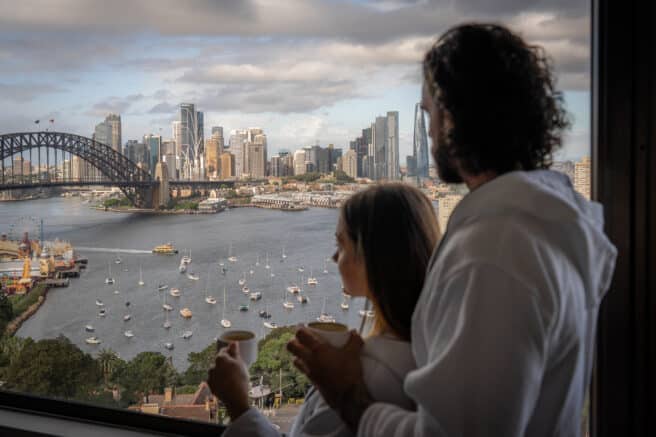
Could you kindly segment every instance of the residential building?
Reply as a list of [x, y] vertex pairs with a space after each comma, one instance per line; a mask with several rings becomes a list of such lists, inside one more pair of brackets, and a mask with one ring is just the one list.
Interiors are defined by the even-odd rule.
[[249, 142], [247, 147], [248, 153], [248, 161], [247, 166], [249, 170], [247, 174], [254, 179], [263, 179], [265, 176], [266, 161], [265, 160], [265, 150], [266, 146], [262, 144]]
[[300, 175], [305, 174], [307, 169], [306, 162], [306, 149], [300, 149], [295, 151], [293, 160], [294, 164], [294, 175]]
[[357, 152], [352, 149], [348, 149], [341, 158], [342, 164], [342, 169], [349, 177], [353, 178], [357, 178]]
[[398, 180], [399, 178], [399, 115], [398, 111], [388, 111], [386, 119], [387, 140], [386, 161], [386, 167], [387, 165], [386, 174], [388, 180]]

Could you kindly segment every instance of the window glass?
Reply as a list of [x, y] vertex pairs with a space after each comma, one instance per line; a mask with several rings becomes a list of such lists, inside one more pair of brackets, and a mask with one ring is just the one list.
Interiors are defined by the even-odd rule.
[[399, 180], [420, 187], [435, 203], [442, 230], [467, 188], [440, 182], [431, 154], [426, 119], [418, 105], [421, 93], [421, 59], [438, 34], [463, 21], [484, 20], [504, 23], [550, 53], [573, 125], [552, 167], [568, 175], [578, 192], [590, 197], [590, 4], [585, 1], [518, 2], [317, 0], [282, 2], [69, 2], [64, 6], [25, 1], [4, 10], [0, 22], [0, 122], [2, 139], [0, 225], [0, 330], [0, 382], [5, 389], [210, 422], [222, 421], [225, 413], [202, 383], [215, 354], [215, 341], [228, 327], [251, 330], [261, 340], [259, 358], [251, 369], [253, 403], [265, 410], [276, 408], [278, 418], [294, 416], [309, 382], [293, 366], [283, 346], [292, 335], [292, 325], [322, 318], [358, 327], [373, 314], [360, 300], [343, 295], [337, 266], [331, 261], [339, 204], [354, 192], [381, 180]]

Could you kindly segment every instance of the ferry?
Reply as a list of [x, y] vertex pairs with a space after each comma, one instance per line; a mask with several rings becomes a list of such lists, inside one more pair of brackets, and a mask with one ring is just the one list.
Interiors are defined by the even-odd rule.
[[152, 249], [152, 253], [157, 254], [173, 255], [178, 253], [178, 250], [174, 248], [174, 246], [170, 243], [166, 243], [168, 244], [159, 245]]

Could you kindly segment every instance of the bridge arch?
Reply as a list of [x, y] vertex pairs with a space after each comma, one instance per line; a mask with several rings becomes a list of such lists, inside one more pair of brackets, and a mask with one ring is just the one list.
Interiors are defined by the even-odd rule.
[[[109, 146], [89, 138], [73, 134], [60, 132], [41, 131], [37, 132], [30, 132], [12, 133], [0, 135], [0, 160], [3, 164], [5, 159], [29, 150], [42, 147], [60, 150], [78, 157], [98, 169], [107, 180], [98, 183], [118, 186], [134, 205], [143, 206], [149, 206], [152, 200], [150, 194], [154, 185], [158, 184], [149, 173], [121, 153], [114, 150]], [[76, 185], [72, 181], [70, 185]]]

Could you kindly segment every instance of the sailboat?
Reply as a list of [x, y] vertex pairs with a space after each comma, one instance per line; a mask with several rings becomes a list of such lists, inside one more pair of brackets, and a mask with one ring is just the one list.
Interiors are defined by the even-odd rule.
[[328, 273], [327, 265], [327, 261], [325, 258], [324, 260], [323, 273], [326, 274]]
[[114, 278], [112, 277], [111, 270], [111, 263], [109, 263], [108, 266], [108, 275], [105, 280], [105, 284], [108, 285], [114, 284]]
[[187, 264], [182, 261], [181, 261], [179, 265], [179, 272], [182, 274], [186, 272], [187, 268]]
[[140, 264], [140, 278], [138, 284], [140, 286], [144, 286], [145, 284], [144, 280], [143, 282], [142, 266]]
[[[126, 322], [130, 320], [131, 319], [131, 315], [130, 313], [126, 313], [123, 317], [124, 322]], [[127, 310], [128, 307], [129, 309], [130, 304], [129, 300], [128, 302], [127, 300], [125, 304]]]
[[309, 302], [308, 298], [299, 294], [297, 297], [298, 302], [302, 304], [305, 304]]
[[194, 280], [195, 281], [199, 280], [199, 276], [191, 271], [187, 274], [187, 276], [190, 280]]
[[168, 316], [168, 312], [165, 312], [166, 316], [165, 323], [164, 321], [163, 326], [165, 329], [169, 329], [171, 326], [171, 322], [169, 320]]
[[181, 293], [179, 288], [176, 288], [174, 287], [170, 289], [169, 294], [173, 297], [180, 297]]
[[181, 337], [184, 339], [188, 339], [192, 337], [194, 331], [188, 330], [184, 332]]
[[268, 253], [266, 253], [266, 258], [265, 269], [270, 269], [269, 260]]
[[230, 243], [229, 250], [229, 255], [227, 259], [228, 259], [228, 261], [233, 263], [237, 261], [237, 257], [233, 255], [232, 254], [232, 243]]
[[87, 338], [85, 341], [87, 344], [96, 345], [101, 343], [101, 340], [94, 336]]
[[275, 275], [272, 267], [270, 274], [270, 278], [271, 276], [272, 278], [276, 276]]
[[285, 253], [285, 248], [286, 247], [282, 246], [281, 262], [283, 262], [287, 257], [287, 255]]
[[213, 305], [216, 304], [217, 301], [216, 300], [213, 296], [209, 295], [208, 294], [208, 289], [209, 277], [210, 275], [208, 271], [208, 275], [206, 283], [205, 292], [205, 299], [206, 303]]
[[303, 271], [304, 273], [304, 268], [303, 266], [299, 266], [298, 268], [298, 272], [302, 273]]
[[94, 332], [95, 330], [95, 329], [92, 324], [87, 324], [85, 327], [85, 331], [88, 332]]
[[316, 319], [320, 322], [329, 323], [333, 323], [336, 321], [334, 317], [333, 316], [326, 313], [326, 299], [324, 296], [322, 310], [320, 316]]
[[264, 321], [263, 324], [265, 327], [269, 329], [273, 329], [277, 328], [277, 324], [274, 322]]
[[117, 255], [117, 256], [114, 261], [116, 265], [117, 264], [121, 264], [122, 263], [122, 259], [121, 259], [120, 255]]
[[343, 310], [347, 310], [349, 309], [349, 305], [347, 301], [345, 299], [340, 305], [341, 309]]
[[103, 307], [104, 305], [104, 304], [101, 299], [96, 299], [95, 304], [100, 307]]
[[106, 309], [105, 308], [101, 308], [99, 312], [98, 311], [98, 316], [101, 317], [105, 317], [107, 313]]
[[166, 311], [172, 311], [173, 309], [173, 307], [167, 303], [166, 297], [166, 293], [164, 296], [164, 305], [163, 303], [162, 308]]
[[226, 287], [224, 286], [223, 300], [222, 317], [220, 324], [225, 328], [227, 328], [231, 327], [231, 323], [229, 320], [225, 318], [226, 300]]
[[310, 275], [307, 280], [307, 284], [312, 286], [316, 286], [318, 283], [318, 282], [317, 278], [313, 277], [312, 273], [312, 269], [311, 268]]
[[168, 350], [173, 350], [174, 348], [174, 346], [172, 342], [166, 342], [164, 345], [164, 347]]
[[134, 335], [132, 331], [133, 330], [127, 330], [125, 331], [124, 332], [124, 336], [128, 338], [130, 338], [134, 337]]
[[259, 266], [260, 265], [259, 258], [259, 253], [256, 257], [256, 261], [255, 266]]
[[294, 304], [292, 302], [288, 301], [286, 297], [286, 292], [285, 294], [283, 289], [283, 307], [290, 310], [294, 308]]
[[245, 295], [246, 294], [250, 293], [250, 291], [249, 287], [245, 286], [242, 287], [242, 291]]
[[117, 286], [113, 293], [116, 295], [120, 294], [120, 288], [119, 281], [117, 278], [116, 282], [116, 286]]
[[265, 306], [265, 309], [259, 311], [258, 313], [259, 317], [266, 319], [267, 319], [271, 318], [271, 314], [268, 311], [268, 306]]
[[257, 301], [261, 299], [262, 297], [261, 292], [255, 291], [257, 292], [254, 292], [250, 293], [249, 298], [253, 301]]
[[297, 284], [293, 283], [291, 285], [287, 287], [287, 290], [289, 293], [296, 294], [300, 293], [301, 289], [300, 288]]
[[242, 286], [245, 284], [246, 280], [246, 275], [244, 271], [243, 273], [243, 277], [239, 279], [238, 283], [241, 287]]

